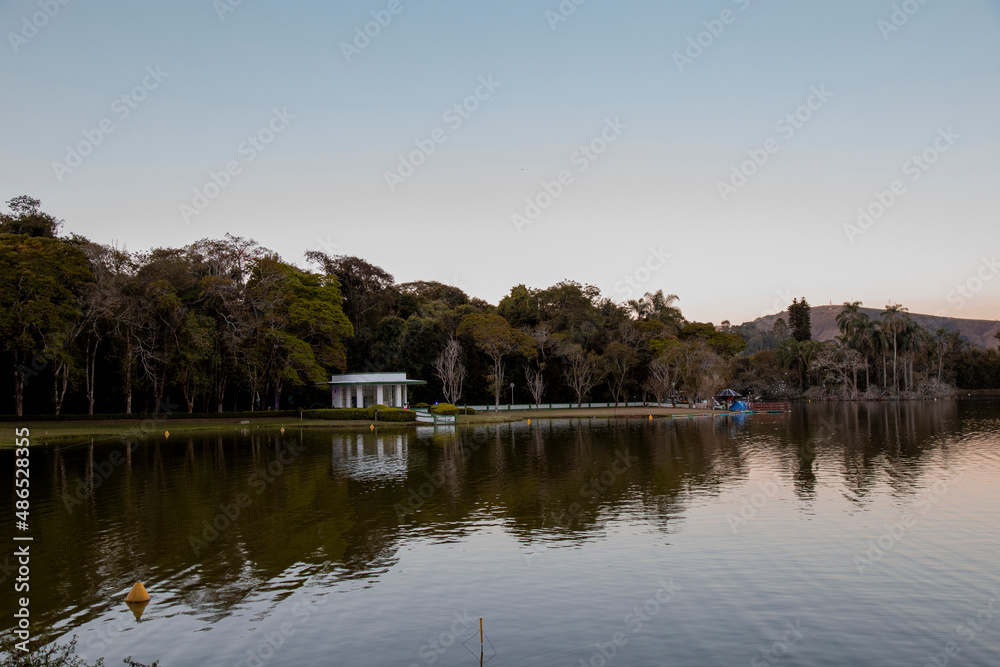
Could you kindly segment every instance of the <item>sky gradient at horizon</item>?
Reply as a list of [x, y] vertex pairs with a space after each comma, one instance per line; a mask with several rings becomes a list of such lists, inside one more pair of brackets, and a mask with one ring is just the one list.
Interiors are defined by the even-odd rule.
[[[868, 308], [898, 302], [913, 311], [967, 318], [1000, 319], [996, 180], [1000, 150], [1000, 1], [807, 3], [724, 0], [697, 3], [473, 1], [385, 0], [328, 4], [312, 1], [277, 3], [184, 0], [166, 5], [13, 0], [0, 7], [0, 81], [8, 95], [0, 127], [2, 200], [29, 193], [66, 224], [65, 230], [134, 250], [181, 245], [227, 233], [251, 237], [299, 266], [307, 249], [360, 256], [392, 273], [399, 282], [437, 279], [495, 303], [517, 283], [543, 288], [567, 278], [595, 285], [617, 302], [659, 289], [676, 294], [689, 320], [741, 322], [782, 309], [796, 296], [817, 305], [861, 299]], [[722, 194], [718, 186], [755, 155], [744, 184]], [[67, 149], [98, 138], [92, 152], [68, 170]], [[385, 177], [416, 151], [422, 164], [390, 184]], [[893, 199], [867, 229], [856, 228], [860, 208], [876, 211]], [[549, 199], [553, 201], [529, 225], [512, 218]], [[34, 34], [25, 26], [45, 5], [52, 14]], [[916, 10], [891, 33], [894, 5]], [[593, 160], [580, 147], [613, 138]], [[215, 195], [196, 216], [194, 190]], [[367, 25], [374, 38], [344, 50]], [[704, 44], [678, 66], [691, 38]], [[560, 5], [576, 10], [556, 23]]]

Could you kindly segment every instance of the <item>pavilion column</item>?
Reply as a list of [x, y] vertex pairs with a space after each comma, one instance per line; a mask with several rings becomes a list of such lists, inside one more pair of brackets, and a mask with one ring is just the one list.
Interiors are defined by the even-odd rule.
[[363, 399], [363, 385], [355, 385], [355, 391], [357, 406], [359, 408], [364, 408]]
[[383, 386], [379, 384], [380, 385], [376, 385], [376, 401], [375, 401], [377, 405], [383, 405]]
[[402, 389], [403, 385], [395, 385], [395, 400], [393, 401], [397, 404], [393, 406], [401, 408], [404, 405], [401, 400], [402, 398]]

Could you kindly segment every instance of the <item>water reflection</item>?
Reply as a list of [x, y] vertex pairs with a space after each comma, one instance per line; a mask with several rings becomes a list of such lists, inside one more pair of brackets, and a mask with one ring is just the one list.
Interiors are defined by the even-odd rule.
[[[941, 401], [928, 403], [806, 405], [792, 414], [680, 419], [564, 419], [465, 427], [420, 427], [412, 430], [361, 432], [291, 429], [285, 433], [258, 431], [165, 440], [161, 437], [42, 448], [33, 453], [33, 521], [38, 536], [32, 564], [50, 580], [33, 594], [33, 612], [41, 625], [79, 625], [121, 604], [119, 593], [137, 579], [160, 591], [151, 610], [159, 616], [190, 612], [213, 624], [235, 612], [253, 593], [268, 585], [281, 589], [275, 603], [321, 573], [335, 581], [358, 580], [370, 585], [398, 561], [400, 549], [416, 541], [452, 542], [477, 530], [484, 516], [497, 521], [528, 550], [541, 543], [583, 543], [602, 536], [610, 522], [643, 521], [667, 536], [681, 529], [691, 508], [711, 503], [721, 493], [744, 484], [753, 471], [763, 471], [791, 487], [804, 515], [813, 514], [822, 486], [836, 487], [855, 508], [864, 508], [882, 484], [899, 496], [918, 491], [927, 459], [951, 460], [969, 454], [960, 443], [996, 428], [996, 410]], [[11, 468], [9, 452], [2, 452], [2, 467]]]

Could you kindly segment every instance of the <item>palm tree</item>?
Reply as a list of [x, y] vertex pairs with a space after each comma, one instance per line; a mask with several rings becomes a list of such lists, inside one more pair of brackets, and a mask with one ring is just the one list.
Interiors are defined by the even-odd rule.
[[943, 328], [938, 328], [933, 333], [933, 345], [938, 357], [938, 371], [937, 378], [940, 383], [942, 381], [943, 363], [943, 356], [948, 347], [948, 331]]
[[862, 313], [859, 318], [857, 329], [856, 346], [865, 358], [866, 392], [870, 386], [870, 360], [874, 358], [877, 352], [875, 325], [868, 316]]
[[924, 330], [911, 319], [906, 318], [901, 325], [900, 334], [900, 347], [903, 352], [904, 391], [912, 391], [913, 387], [913, 369], [916, 356], [922, 352], [922, 340], [919, 333]]
[[[835, 338], [837, 345], [836, 352], [841, 359], [848, 359], [850, 351], [858, 352], [850, 344], [850, 338], [846, 335], [842, 335]], [[853, 372], [852, 384], [853, 383], [851, 399], [856, 400], [858, 395], [857, 380], [857, 366], [852, 364], [851, 368]]]
[[[859, 311], [863, 302], [857, 301], [852, 302], [844, 302], [843, 309], [836, 317], [836, 323], [842, 335], [838, 339], [843, 347], [856, 350], [858, 346], [859, 328], [862, 323], [862, 317], [866, 317]], [[857, 394], [857, 368], [853, 368], [853, 385], [855, 397]]]
[[798, 341], [790, 337], [784, 340], [778, 352], [779, 356], [779, 363], [782, 367], [795, 369], [799, 378], [799, 388], [804, 391], [806, 374], [816, 356], [823, 348], [823, 343], [814, 340]]
[[887, 336], [891, 337], [893, 353], [893, 369], [894, 393], [899, 391], [897, 373], [898, 345], [899, 334], [905, 329], [908, 318], [907, 309], [898, 304], [888, 304], [882, 315], [882, 324]]
[[887, 370], [887, 356], [889, 345], [887, 332], [881, 322], [872, 322], [871, 337], [874, 356], [880, 356], [883, 362], [881, 376], [881, 386], [883, 391], [887, 390], [888, 373]]
[[854, 302], [844, 302], [842, 311], [836, 316], [836, 322], [840, 332], [850, 339], [854, 338], [858, 331], [858, 326], [863, 315], [860, 311], [862, 302], [856, 301]]

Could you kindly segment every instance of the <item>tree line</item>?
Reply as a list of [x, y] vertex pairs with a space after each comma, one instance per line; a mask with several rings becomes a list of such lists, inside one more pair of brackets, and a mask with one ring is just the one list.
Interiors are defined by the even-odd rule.
[[63, 223], [41, 210], [39, 201], [25, 195], [8, 201], [9, 213], [0, 214], [0, 302], [3, 312], [0, 330], [12, 399], [1, 411], [17, 414], [202, 412], [327, 407], [330, 373], [402, 371], [429, 383], [412, 391], [411, 400], [498, 404], [509, 400], [511, 382], [518, 403], [650, 400], [704, 399], [731, 385], [749, 395], [769, 398], [819, 394], [850, 398], [938, 392], [949, 383], [996, 387], [996, 352], [968, 345], [953, 333], [923, 331], [900, 306], [890, 306], [879, 321], [871, 321], [853, 304], [845, 304], [839, 340], [825, 344], [811, 340], [808, 302], [797, 299], [772, 331], [687, 321], [678, 307], [678, 296], [659, 291], [619, 304], [602, 295], [596, 287], [567, 280], [542, 290], [517, 285], [495, 306], [443, 283], [422, 281], [398, 284], [390, 273], [358, 257], [306, 252], [305, 267], [295, 266], [248, 238], [204, 239], [184, 247], [135, 252], [60, 233]]

